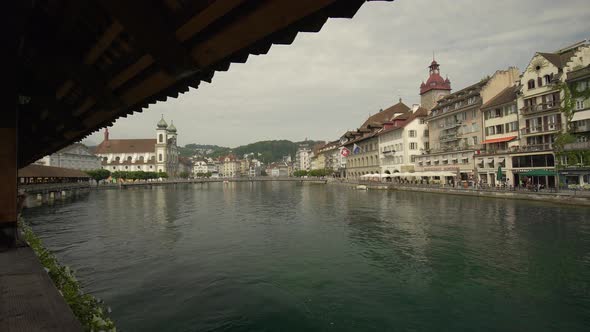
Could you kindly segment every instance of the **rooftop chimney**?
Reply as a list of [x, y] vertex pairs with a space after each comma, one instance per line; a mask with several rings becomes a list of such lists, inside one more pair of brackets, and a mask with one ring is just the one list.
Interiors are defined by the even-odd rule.
[[108, 128], [105, 128], [104, 135], [104, 141], [108, 141], [109, 139], [109, 133]]

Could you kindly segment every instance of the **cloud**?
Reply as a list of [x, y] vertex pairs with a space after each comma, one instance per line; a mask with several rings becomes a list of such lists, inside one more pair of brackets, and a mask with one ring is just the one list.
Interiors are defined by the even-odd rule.
[[[455, 91], [510, 65], [524, 68], [535, 51], [552, 51], [589, 37], [590, 17], [586, 0], [554, 1], [545, 0], [447, 1], [421, 0], [398, 0], [393, 2], [367, 2], [352, 20], [330, 19], [318, 34], [299, 34], [292, 45], [275, 45], [265, 56], [251, 56], [245, 64], [232, 64], [229, 71], [217, 73], [211, 84], [205, 83], [176, 99], [154, 105], [143, 112], [117, 121], [110, 131], [113, 138], [139, 138], [155, 136], [155, 125], [163, 113], [167, 120], [173, 119], [178, 130], [180, 144], [205, 143], [235, 146], [265, 139], [283, 139], [300, 140], [306, 138], [332, 140], [338, 138], [344, 131], [358, 127], [368, 115], [396, 103], [400, 97], [408, 104], [419, 102], [418, 87], [427, 77], [427, 67], [434, 51], [443, 75], [448, 75]], [[98, 133], [90, 136], [89, 141], [96, 143], [102, 141], [102, 135]]]

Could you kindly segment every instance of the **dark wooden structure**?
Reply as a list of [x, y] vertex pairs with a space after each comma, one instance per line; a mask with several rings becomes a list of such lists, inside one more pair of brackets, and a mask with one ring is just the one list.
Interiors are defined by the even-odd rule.
[[117, 119], [145, 109], [151, 104], [178, 96], [191, 88], [198, 88], [201, 81], [211, 82], [216, 71], [227, 71], [233, 62], [244, 63], [250, 55], [267, 54], [272, 44], [290, 44], [299, 32], [318, 32], [329, 17], [351, 18], [366, 0], [90, 0], [86, 1], [66, 0], [13, 1], [14, 10], [6, 9], [8, 20], [13, 24], [14, 40], [12, 46], [16, 54], [14, 107], [3, 110], [7, 114], [0, 130], [0, 166], [3, 171], [0, 180], [3, 184], [0, 190], [0, 225], [14, 222], [16, 218], [16, 175], [17, 169], [83, 138], [103, 127], [110, 125]]

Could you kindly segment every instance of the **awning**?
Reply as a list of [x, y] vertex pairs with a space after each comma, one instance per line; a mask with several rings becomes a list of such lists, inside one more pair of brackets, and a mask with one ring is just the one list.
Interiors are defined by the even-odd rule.
[[581, 111], [575, 112], [573, 116], [571, 121], [582, 121], [580, 120], [590, 119], [590, 110], [583, 110], [585, 111]]
[[507, 142], [512, 140], [516, 138], [516, 136], [508, 136], [510, 137], [505, 137], [492, 139], [486, 140], [483, 141], [482, 144], [489, 144], [494, 143]]

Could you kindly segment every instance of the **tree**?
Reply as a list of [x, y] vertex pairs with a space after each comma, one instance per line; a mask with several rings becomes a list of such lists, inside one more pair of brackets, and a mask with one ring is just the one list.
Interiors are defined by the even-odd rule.
[[304, 170], [298, 170], [294, 172], [293, 171], [293, 176], [297, 177], [301, 177], [306, 176], [308, 175], [308, 171]]
[[165, 172], [158, 172], [157, 175], [158, 178], [168, 178], [168, 174]]
[[189, 173], [185, 171], [181, 172], [180, 171], [179, 176], [180, 178], [187, 179], [189, 177]]
[[111, 174], [110, 171], [109, 171], [105, 169], [98, 169], [94, 170], [91, 170], [86, 172], [89, 176], [97, 182], [97, 186], [99, 182], [106, 179], [110, 177]]

